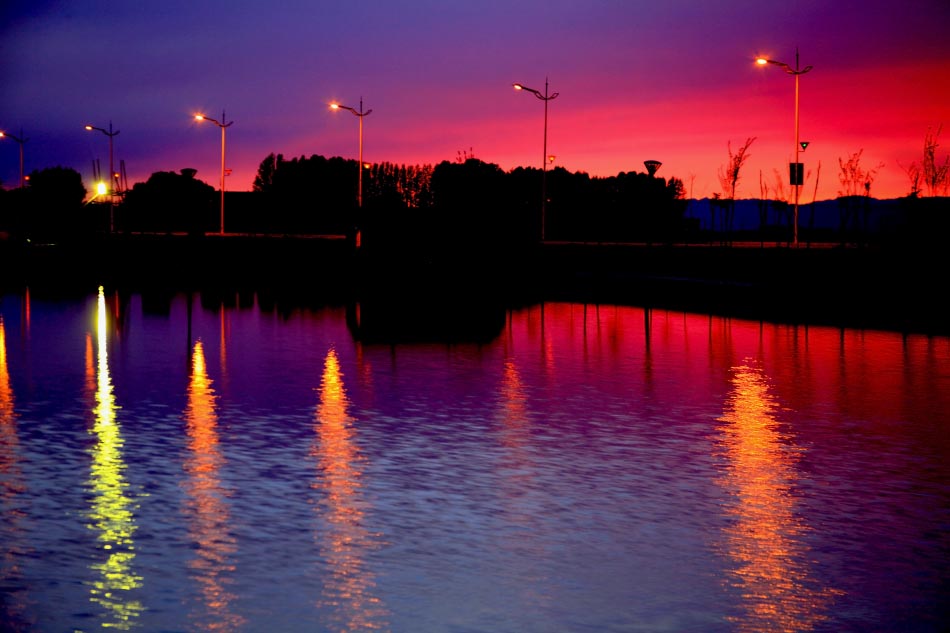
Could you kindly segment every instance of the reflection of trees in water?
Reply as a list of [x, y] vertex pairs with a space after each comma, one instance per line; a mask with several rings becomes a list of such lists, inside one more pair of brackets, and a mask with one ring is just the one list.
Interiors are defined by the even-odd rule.
[[188, 477], [184, 487], [187, 497], [185, 511], [188, 522], [189, 535], [196, 545], [195, 556], [188, 564], [192, 576], [199, 586], [203, 607], [194, 614], [194, 621], [205, 631], [232, 631], [244, 624], [242, 618], [230, 612], [229, 607], [235, 596], [229, 589], [235, 569], [232, 559], [236, 551], [236, 540], [230, 531], [230, 510], [226, 499], [230, 493], [221, 483], [219, 475], [224, 460], [218, 448], [217, 421], [214, 390], [206, 368], [203, 345], [199, 339], [194, 345], [186, 411], [189, 456], [184, 464]]
[[142, 586], [142, 577], [136, 574], [133, 565], [136, 554], [133, 537], [137, 527], [134, 514], [135, 503], [127, 494], [128, 484], [124, 476], [126, 466], [122, 452], [124, 442], [116, 416], [118, 407], [115, 401], [109, 371], [107, 351], [107, 319], [104, 294], [101, 287], [98, 294], [97, 326], [98, 357], [96, 368], [87, 367], [87, 375], [96, 372], [93, 434], [97, 440], [91, 451], [92, 460], [87, 484], [93, 495], [89, 512], [90, 528], [95, 532], [102, 559], [89, 566], [98, 575], [90, 584], [90, 601], [103, 608], [101, 624], [102, 628], [130, 629], [137, 625], [136, 619], [145, 608], [134, 596], [133, 591]]
[[7, 363], [5, 329], [3, 319], [0, 315], [0, 532], [3, 544], [0, 561], [0, 583], [4, 588], [4, 595], [0, 602], [0, 624], [14, 631], [29, 630], [24, 618], [27, 605], [26, 591], [17, 588], [25, 587], [20, 562], [27, 553], [22, 540], [25, 534], [24, 520], [27, 515], [22, 496], [26, 489], [20, 465], [20, 450], [13, 393]]
[[376, 580], [366, 562], [367, 555], [379, 546], [379, 536], [366, 529], [366, 503], [361, 493], [362, 481], [361, 458], [353, 440], [352, 419], [347, 412], [348, 404], [336, 351], [332, 349], [327, 354], [320, 389], [320, 400], [315, 417], [316, 440], [311, 452], [318, 464], [318, 474], [313, 486], [322, 493], [318, 508], [322, 522], [316, 536], [325, 565], [323, 591], [319, 605], [326, 614], [326, 626], [332, 631], [359, 631], [385, 629], [387, 613], [379, 598], [374, 595]]
[[743, 614], [732, 618], [739, 631], [809, 631], [826, 618], [824, 613], [837, 591], [819, 586], [809, 567], [809, 549], [803, 538], [809, 528], [796, 512], [795, 497], [797, 449], [779, 431], [774, 414], [778, 405], [770, 392], [767, 378], [759, 368], [743, 365], [733, 368], [732, 386], [720, 424], [722, 448], [728, 461], [721, 483], [734, 501], [725, 511], [729, 522], [722, 536], [721, 549], [733, 564], [727, 571], [728, 584], [740, 592]]

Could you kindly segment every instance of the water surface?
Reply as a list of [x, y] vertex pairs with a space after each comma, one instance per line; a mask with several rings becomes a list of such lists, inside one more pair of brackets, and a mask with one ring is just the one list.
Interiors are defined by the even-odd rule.
[[279, 310], [252, 297], [217, 299], [182, 293], [156, 298], [94, 289], [76, 298], [5, 295], [0, 304], [0, 614], [4, 630], [281, 631], [945, 631], [950, 543], [950, 339], [871, 331], [780, 325], [641, 308], [551, 303], [502, 312], [495, 335], [475, 341], [371, 342], [358, 331], [359, 311], [336, 306]]

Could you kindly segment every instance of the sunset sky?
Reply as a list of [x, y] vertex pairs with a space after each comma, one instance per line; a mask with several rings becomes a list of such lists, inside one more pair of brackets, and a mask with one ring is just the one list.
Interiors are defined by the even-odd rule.
[[[90, 189], [95, 159], [108, 171], [109, 138], [82, 126], [113, 127], [115, 166], [124, 161], [130, 186], [155, 172], [197, 168], [198, 179], [219, 186], [222, 133], [213, 123], [194, 121], [194, 112], [234, 122], [227, 130], [228, 190], [250, 190], [258, 166], [268, 154], [358, 157], [358, 118], [345, 111], [330, 112], [330, 101], [373, 110], [364, 120], [364, 161], [434, 165], [466, 153], [507, 170], [541, 164], [544, 103], [511, 87], [516, 81], [543, 92], [546, 77], [558, 98], [548, 102], [548, 150], [558, 166], [600, 177], [645, 170], [643, 160], [662, 161], [658, 176], [682, 178], [691, 198], [703, 198], [721, 191], [717, 175], [735, 149], [754, 136], [736, 197], [759, 197], [761, 176], [773, 191], [778, 169], [785, 184], [794, 149], [794, 78], [775, 66], [759, 67], [752, 62], [758, 53], [794, 66], [797, 47], [801, 65], [815, 68], [800, 78], [800, 139], [811, 143], [800, 158], [809, 173], [801, 198], [830, 199], [840, 192], [839, 162], [862, 150], [861, 166], [877, 170], [870, 193], [877, 198], [901, 197], [911, 189], [905, 168], [922, 157], [927, 128], [944, 125], [938, 159], [950, 153], [950, 4], [945, 0], [866, 1], [710, 2], [675, 0], [525, 0], [455, 2], [447, 0], [318, 0], [202, 2], [171, 0], [121, 3], [96, 0], [16, 0], [0, 3], [0, 130], [25, 138], [25, 172], [60, 165], [78, 170]], [[0, 138], [0, 182], [14, 187], [20, 170], [17, 142]]]

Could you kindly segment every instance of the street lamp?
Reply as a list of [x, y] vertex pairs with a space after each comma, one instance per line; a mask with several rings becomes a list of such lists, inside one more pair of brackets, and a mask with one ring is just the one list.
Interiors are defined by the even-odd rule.
[[19, 187], [25, 187], [24, 174], [24, 144], [28, 139], [22, 137], [22, 129], [19, 137], [0, 131], [0, 138], [8, 137], [15, 141], [19, 144]]
[[114, 209], [115, 205], [114, 196], [114, 191], [115, 175], [113, 159], [113, 137], [119, 134], [118, 130], [113, 131], [112, 126], [112, 122], [110, 121], [108, 130], [90, 125], [85, 125], [85, 129], [90, 131], [97, 130], [109, 137], [109, 153], [110, 183], [109, 189], [110, 193], [110, 222], [109, 229], [110, 235], [114, 230]]
[[552, 100], [558, 97], [559, 93], [548, 94], [548, 80], [546, 77], [545, 84], [544, 94], [537, 90], [528, 87], [520, 83], [516, 83], [512, 84], [516, 91], [528, 91], [544, 102], [544, 128], [542, 162], [542, 197], [541, 220], [541, 240], [544, 241], [545, 237], [546, 203], [546, 168], [548, 160], [547, 149], [547, 121], [548, 101]]
[[796, 47], [795, 60], [795, 69], [787, 64], [760, 56], [755, 59], [756, 64], [763, 66], [770, 64], [781, 67], [785, 72], [794, 76], [795, 80], [794, 115], [794, 153], [795, 157], [794, 166], [790, 168], [790, 180], [795, 189], [793, 243], [794, 247], [798, 245], [799, 190], [803, 182], [803, 169], [799, 161], [800, 142], [799, 137], [799, 76], [812, 70], [813, 66], [809, 65], [802, 69], [799, 68], [799, 52]]
[[233, 121], [225, 123], [226, 117], [223, 110], [221, 122], [200, 113], [195, 114], [195, 120], [199, 121], [209, 121], [219, 126], [221, 130], [221, 164], [220, 187], [220, 234], [224, 236], [224, 218], [225, 196], [225, 175], [226, 177], [225, 162], [226, 138], [225, 132], [226, 128], [232, 125]]
[[346, 109], [359, 118], [359, 168], [358, 191], [358, 208], [362, 208], [362, 175], [364, 167], [363, 158], [363, 117], [371, 113], [371, 109], [363, 111], [363, 101], [361, 96], [358, 109], [336, 103], [331, 103], [329, 107], [333, 110]]

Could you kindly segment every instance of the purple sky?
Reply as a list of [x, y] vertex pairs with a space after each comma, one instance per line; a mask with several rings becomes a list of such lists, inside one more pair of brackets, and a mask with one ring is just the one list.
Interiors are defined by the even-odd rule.
[[[25, 171], [58, 165], [75, 168], [91, 188], [93, 160], [108, 169], [108, 137], [82, 126], [113, 127], [115, 164], [124, 161], [130, 186], [155, 172], [197, 168], [199, 178], [217, 187], [220, 176], [220, 129], [192, 119], [196, 111], [235, 122], [227, 131], [228, 190], [249, 190], [260, 161], [268, 154], [358, 157], [358, 119], [347, 112], [330, 112], [330, 100], [374, 110], [364, 121], [363, 153], [365, 161], [433, 165], [465, 152], [504, 168], [541, 165], [544, 103], [511, 87], [515, 81], [543, 91], [546, 76], [558, 98], [548, 103], [548, 150], [558, 166], [599, 176], [643, 170], [646, 158], [663, 161], [658, 176], [682, 178], [693, 198], [721, 192], [717, 174], [728, 160], [728, 143], [734, 150], [754, 136], [736, 196], [759, 197], [761, 176], [774, 196], [776, 176], [794, 156], [794, 79], [776, 67], [757, 68], [752, 59], [759, 53], [794, 66], [797, 46], [801, 65], [815, 68], [800, 79], [800, 138], [811, 143], [800, 158], [809, 172], [801, 200], [829, 198], [841, 191], [838, 161], [863, 150], [861, 166], [877, 170], [870, 193], [881, 198], [904, 196], [911, 188], [904, 168], [920, 159], [927, 127], [946, 125], [937, 157], [946, 157], [950, 143], [950, 6], [947, 0], [746, 2], [510, 0], [506, 2], [392, 1], [183, 2], [15, 1], [0, 7], [0, 130], [25, 137]], [[0, 138], [0, 180], [10, 188], [18, 179], [19, 157], [15, 141]]]

